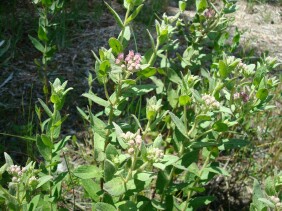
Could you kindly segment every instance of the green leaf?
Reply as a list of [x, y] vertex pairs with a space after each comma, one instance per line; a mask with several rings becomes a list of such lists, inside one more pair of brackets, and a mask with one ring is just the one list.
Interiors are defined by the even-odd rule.
[[265, 101], [268, 96], [268, 90], [263, 88], [263, 89], [258, 90], [257, 94], [256, 92], [256, 97], [262, 101]]
[[184, 12], [186, 8], [186, 2], [184, 1], [179, 1], [178, 6], [179, 4], [179, 8], [181, 12]]
[[97, 202], [99, 203], [95, 203], [92, 208], [93, 211], [117, 211], [117, 210], [113, 205], [102, 202]]
[[82, 165], [84, 166], [80, 166], [73, 171], [74, 176], [75, 176], [82, 179], [87, 179], [98, 178], [98, 179], [102, 176], [102, 172], [101, 171], [97, 166], [89, 165]]
[[249, 143], [250, 145], [250, 142], [246, 140], [240, 139], [223, 139], [222, 141], [222, 145], [219, 146], [219, 149], [222, 150], [233, 149], [237, 148], [241, 148], [248, 145]]
[[210, 166], [206, 168], [205, 167], [204, 171], [212, 172], [218, 174], [219, 174], [230, 177], [231, 175], [224, 169], [217, 166]]
[[[118, 210], [121, 211], [137, 211], [137, 208], [135, 203], [131, 201], [121, 201], [123, 202], [119, 202], [118, 205]], [[117, 207], [117, 204], [116, 205]]]
[[95, 201], [98, 201], [100, 197], [99, 196], [97, 193], [100, 191], [100, 185], [95, 182], [91, 179], [82, 179], [81, 182], [81, 184], [84, 189], [88, 194], [91, 199]]
[[169, 68], [167, 72], [167, 76], [169, 80], [177, 84], [182, 84], [182, 80], [179, 76], [175, 71], [174, 69], [170, 68]]
[[199, 123], [203, 121], [211, 121], [211, 117], [208, 115], [204, 114], [200, 114], [196, 116], [195, 121], [195, 122]]
[[113, 122], [113, 124], [115, 128], [115, 132], [119, 143], [122, 148], [125, 149], [127, 148], [127, 144], [125, 143], [121, 137], [121, 136], [123, 132], [119, 125], [117, 125], [117, 124]]
[[156, 208], [158, 210], [165, 210], [165, 208], [166, 208], [164, 204], [159, 201], [155, 199], [154, 198], [151, 202], [154, 208]]
[[45, 184], [46, 183], [53, 179], [54, 178], [50, 175], [44, 175], [46, 176], [41, 176], [38, 180], [38, 184], [36, 188], [38, 188]]
[[[90, 121], [92, 129], [96, 133], [102, 138], [100, 139], [104, 138], [105, 140], [106, 136], [106, 129], [105, 131], [106, 124], [101, 120], [97, 117], [95, 116], [90, 112]], [[104, 150], [104, 145], [103, 148]], [[94, 144], [96, 144], [95, 142]], [[95, 146], [96, 148], [96, 145]]]
[[152, 49], [155, 49], [155, 42], [153, 37], [148, 29], [145, 30], [147, 31], [152, 47]]
[[106, 107], [110, 106], [110, 103], [92, 93], [85, 93], [81, 95], [89, 99], [95, 103], [102, 106]]
[[116, 178], [115, 178], [110, 181], [105, 183], [104, 186], [104, 190], [110, 194], [110, 195], [115, 196], [119, 196], [125, 193], [126, 189], [125, 191], [125, 187], [124, 180], [122, 178], [118, 177]]
[[254, 179], [253, 190], [252, 205], [255, 206], [256, 209], [262, 211], [267, 209], [264, 208], [266, 208], [265, 204], [261, 201], [258, 199], [264, 198], [264, 196], [263, 191], [262, 191], [259, 183], [257, 179]]
[[194, 209], [192, 210], [198, 210], [196, 209], [202, 206], [210, 204], [211, 202], [215, 200], [215, 197], [213, 196], [200, 196], [198, 197], [192, 198], [189, 202], [188, 208], [189, 207], [190, 209], [190, 207]]
[[4, 153], [5, 161], [7, 165], [7, 167], [9, 167], [13, 165], [13, 161], [11, 157], [9, 156], [10, 155], [5, 152]]
[[52, 156], [52, 149], [45, 145], [40, 136], [38, 135], [37, 134], [36, 140], [36, 144], [38, 149], [40, 153], [43, 157], [45, 160], [50, 161]]
[[40, 199], [40, 195], [35, 195], [37, 196], [34, 196], [30, 202], [29, 204], [28, 202], [27, 209], [29, 211], [36, 211], [37, 206]]
[[111, 48], [113, 52], [113, 53], [117, 55], [123, 51], [123, 48], [121, 44], [118, 39], [117, 39], [113, 37], [112, 36], [109, 40], [109, 45]]
[[268, 177], [265, 181], [265, 192], [268, 194], [266, 195], [273, 196], [277, 194], [275, 187], [275, 181], [273, 177]]
[[228, 131], [228, 125], [220, 121], [218, 121], [214, 123], [212, 127], [213, 127], [214, 130], [218, 132], [223, 132]]
[[[129, 41], [131, 37], [131, 33], [130, 28], [129, 26], [126, 26], [124, 30], [123, 38], [127, 41]], [[120, 33], [119, 38], [121, 38], [122, 34], [121, 35]], [[122, 44], [124, 44], [123, 42]]]
[[48, 40], [46, 28], [42, 27], [44, 26], [39, 26], [38, 31], [38, 38], [42, 41], [43, 41], [47, 42]]
[[29, 35], [28, 34], [29, 38], [36, 49], [43, 53], [45, 52], [45, 49], [43, 45], [36, 39]]
[[144, 172], [136, 174], [135, 178], [141, 181], [145, 181], [143, 182], [148, 181], [154, 179], [156, 176], [156, 174], [151, 172]]
[[107, 159], [104, 162], [104, 178], [106, 182], [111, 181], [109, 180], [113, 179], [114, 175], [116, 172], [116, 168], [114, 164], [114, 163]]
[[52, 149], [53, 148], [53, 144], [49, 136], [48, 136], [44, 134], [42, 134], [41, 137], [42, 140], [45, 145]]
[[193, 150], [193, 151], [185, 153], [180, 160], [176, 162], [174, 166], [177, 168], [184, 170], [188, 170], [187, 169], [193, 162], [197, 162], [198, 160], [198, 158], [199, 150]]
[[112, 13], [120, 28], [124, 28], [124, 27], [123, 23], [121, 19], [114, 9], [106, 2], [104, 0], [104, 2], [110, 11]]
[[106, 77], [109, 70], [110, 70], [111, 66], [110, 62], [107, 60], [105, 60], [100, 63], [98, 73], [99, 73], [99, 77]]
[[184, 136], [188, 138], [187, 136], [187, 132], [186, 128], [184, 124], [178, 117], [173, 114], [174, 113], [169, 112], [170, 115], [172, 120], [175, 124], [178, 129]]
[[233, 115], [233, 113], [231, 109], [224, 106], [221, 106], [219, 111], [225, 113], [229, 113], [227, 114]]
[[122, 96], [126, 97], [130, 97], [143, 95], [152, 91], [157, 88], [155, 84], [145, 84], [141, 85], [133, 85], [129, 87], [124, 87], [122, 90]]
[[164, 155], [163, 159], [158, 163], [154, 163], [153, 166], [162, 170], [163, 170], [168, 166], [175, 164], [179, 159], [180, 158], [174, 155]]
[[228, 68], [228, 67], [223, 60], [220, 60], [219, 63], [219, 73], [220, 75], [223, 79], [227, 77], [229, 73]]
[[76, 107], [78, 111], [83, 118], [85, 120], [89, 121], [89, 117], [88, 116], [83, 110], [78, 107]]
[[134, 19], [139, 13], [144, 5], [142, 4], [138, 6], [135, 10], [127, 19], [125, 23], [125, 25], [128, 25], [133, 19], [134, 21]]
[[156, 148], [160, 148], [161, 147], [163, 142], [162, 136], [160, 133], [153, 142], [153, 147]]
[[38, 99], [38, 100], [46, 113], [51, 119], [52, 116], [52, 112], [51, 111], [45, 103], [40, 99]]
[[264, 204], [268, 207], [269, 207], [273, 209], [275, 208], [275, 204], [267, 199], [265, 198], [259, 198], [258, 200]]
[[71, 137], [72, 136], [67, 136], [55, 144], [54, 145], [53, 153], [54, 153], [58, 152], [66, 146], [67, 142]]
[[149, 67], [147, 68], [146, 68], [137, 72], [138, 77], [139, 76], [142, 76], [146, 78], [148, 78], [155, 75], [157, 71], [155, 67]]
[[218, 144], [219, 143], [210, 141], [208, 142], [192, 142], [190, 146], [190, 148], [194, 149], [198, 149], [200, 148], [214, 146], [218, 146]]
[[179, 97], [179, 104], [182, 106], [184, 106], [190, 103], [191, 102], [191, 98], [190, 97], [186, 95], [183, 95]]
[[119, 155], [117, 150], [115, 146], [109, 143], [106, 148], [105, 153], [106, 153], [107, 159], [111, 160], [115, 157]]

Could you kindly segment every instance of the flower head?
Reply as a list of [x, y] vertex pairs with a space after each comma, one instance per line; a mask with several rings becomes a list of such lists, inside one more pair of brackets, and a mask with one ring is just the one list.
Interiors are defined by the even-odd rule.
[[210, 95], [206, 95], [206, 94], [202, 96], [202, 98], [207, 106], [210, 107], [214, 108], [218, 108], [220, 107], [220, 103], [212, 96]]
[[120, 53], [116, 59], [115, 62], [118, 66], [119, 64], [123, 70], [126, 70], [130, 72], [134, 72], [138, 71], [141, 67], [140, 63], [142, 58], [140, 54], [138, 53], [135, 54], [133, 50], [130, 50], [128, 54], [127, 54], [125, 58], [123, 53]]
[[161, 159], [162, 159], [164, 155], [163, 150], [162, 150], [158, 148], [156, 148], [152, 146], [150, 146], [147, 150], [147, 159], [152, 162], [157, 162]]

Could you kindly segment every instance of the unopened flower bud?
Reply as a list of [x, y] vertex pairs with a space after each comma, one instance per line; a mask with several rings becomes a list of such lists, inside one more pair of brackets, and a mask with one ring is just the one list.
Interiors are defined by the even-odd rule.
[[118, 64], [120, 64], [122, 62], [118, 59], [116, 59], [115, 63]]
[[132, 155], [134, 152], [134, 148], [129, 148], [128, 150], [128, 154]]
[[280, 202], [280, 199], [279, 198], [275, 196], [271, 196], [270, 199], [276, 204]]
[[279, 203], [276, 203], [277, 208], [278, 207], [282, 207], [282, 203], [281, 202], [277, 202]]
[[240, 93], [236, 92], [238, 93], [234, 93], [233, 97], [235, 101], [236, 100], [240, 98]]
[[137, 145], [141, 145], [142, 143], [142, 139], [141, 135], [137, 135], [135, 139], [135, 141]]
[[129, 140], [129, 144], [132, 146], [136, 145], [135, 144], [134, 140]]
[[202, 98], [204, 101], [206, 105], [206, 106], [215, 108], [219, 108], [220, 107], [220, 103], [212, 96], [208, 95], [203, 95]]
[[18, 178], [14, 176], [13, 178], [12, 176], [12, 182], [15, 182], [15, 184], [18, 180]]
[[124, 60], [124, 53], [120, 53], [118, 56], [119, 61], [120, 60]]

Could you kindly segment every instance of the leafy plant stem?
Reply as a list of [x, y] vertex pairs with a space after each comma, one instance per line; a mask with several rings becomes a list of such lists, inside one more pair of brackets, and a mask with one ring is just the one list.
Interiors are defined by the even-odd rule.
[[125, 18], [124, 21], [122, 30], [121, 35], [120, 42], [123, 43], [124, 33], [125, 33], [126, 23], [130, 12], [130, 8], [128, 8], [126, 12]]
[[166, 183], [164, 187], [164, 190], [161, 196], [161, 202], [162, 204], [165, 197], [166, 193], [165, 195], [166, 190], [168, 187], [170, 183], [173, 178], [174, 173], [175, 169], [175, 167], [173, 166], [168, 177], [168, 181]]
[[[192, 187], [196, 187], [198, 184], [200, 180], [201, 176], [203, 172], [203, 171], [209, 163], [210, 161], [211, 154], [210, 151], [204, 163], [199, 172], [198, 179], [192, 183]], [[183, 207], [182, 211], [186, 211], [190, 200], [192, 195], [194, 191], [195, 190], [188, 190], [187, 197], [187, 199], [186, 199], [184, 207]]]
[[[44, 65], [43, 69], [44, 75], [44, 86], [43, 90], [44, 92], [46, 104], [48, 101], [48, 95], [49, 93], [48, 88], [47, 67], [47, 63], [46, 54], [48, 45], [47, 41], [44, 41], [44, 45], [43, 60], [43, 65]], [[44, 14], [44, 27], [47, 27], [48, 9], [46, 6], [43, 10]]]
[[134, 157], [133, 155], [131, 166], [126, 177], [125, 182], [126, 184], [132, 177], [132, 173], [134, 170], [136, 164], [137, 158], [136, 157], [138, 153], [138, 152], [137, 150], [134, 154]]
[[188, 127], [187, 116], [187, 109], [186, 105], [183, 106], [183, 110], [184, 118], [183, 116], [184, 120], [184, 124], [186, 129], [186, 131], [188, 131]]
[[[65, 153], [63, 151], [63, 156], [66, 163], [66, 165], [70, 178], [70, 180], [73, 186], [73, 180], [72, 175], [70, 170], [69, 165], [66, 159]], [[73, 210], [75, 210], [76, 204], [74, 190], [74, 186], [72, 187], [73, 201]]]
[[160, 44], [159, 41], [159, 39], [157, 39], [157, 42], [153, 53], [148, 63], [150, 66], [153, 66], [153, 63], [155, 58], [157, 54], [158, 49]]

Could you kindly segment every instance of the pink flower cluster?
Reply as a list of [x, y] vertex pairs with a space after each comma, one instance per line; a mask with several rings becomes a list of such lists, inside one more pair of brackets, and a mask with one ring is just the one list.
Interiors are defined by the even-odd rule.
[[210, 18], [211, 18], [215, 15], [215, 11], [213, 9], [209, 8], [210, 9], [206, 9], [204, 12], [204, 16], [209, 19]]
[[128, 132], [122, 134], [121, 137], [128, 143], [130, 147], [129, 146], [128, 152], [129, 154], [133, 154], [135, 150], [135, 149], [139, 149], [140, 151], [143, 140], [142, 142], [142, 138], [138, 131], [137, 134], [132, 133], [128, 131]]
[[206, 95], [206, 94], [202, 96], [202, 98], [207, 106], [215, 108], [219, 108], [220, 107], [220, 103], [212, 96], [210, 95]]
[[151, 148], [150, 146], [147, 150], [147, 158], [148, 160], [153, 162], [157, 162], [164, 157], [164, 155], [163, 150], [151, 146]]
[[21, 167], [16, 165], [11, 165], [7, 170], [8, 173], [13, 176], [12, 181], [13, 182], [20, 182], [20, 178], [25, 171], [25, 168], [21, 169]]
[[123, 70], [127, 70], [131, 72], [135, 72], [139, 70], [141, 66], [140, 64], [141, 60], [142, 59], [140, 54], [138, 53], [135, 54], [133, 50], [130, 50], [128, 54], [124, 59], [124, 53], [120, 53], [115, 61], [116, 64], [121, 65], [121, 66]]
[[233, 95], [234, 99], [234, 100], [243, 99], [241, 100], [245, 103], [249, 101], [250, 99], [249, 95], [246, 93], [242, 91], [243, 92], [238, 93], [240, 92], [238, 92]]

